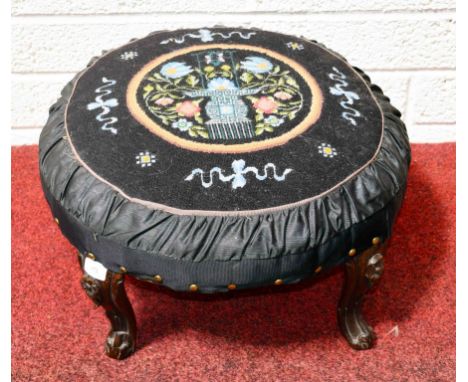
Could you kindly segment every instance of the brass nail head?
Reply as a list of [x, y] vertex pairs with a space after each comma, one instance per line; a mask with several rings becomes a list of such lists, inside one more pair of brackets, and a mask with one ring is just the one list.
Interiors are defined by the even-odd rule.
[[274, 283], [274, 284], [278, 286], [278, 285], [282, 285], [283, 284], [283, 280], [281, 279], [276, 279]]
[[60, 224], [59, 219], [55, 217], [54, 220], [57, 225], [59, 225]]
[[322, 269], [321, 265], [320, 267], [319, 265], [315, 270], [314, 272], [317, 273], [319, 273]]
[[353, 248], [349, 250], [348, 255], [351, 257], [355, 256], [357, 252], [355, 248]]
[[87, 257], [93, 260], [97, 259], [96, 258], [96, 257], [93, 253], [89, 252], [87, 253]]
[[127, 273], [127, 269], [123, 266], [120, 266], [120, 272], [123, 273]]
[[192, 284], [189, 286], [189, 290], [192, 292], [197, 292], [198, 290], [199, 289], [197, 284]]
[[380, 242], [380, 238], [378, 237], [374, 237], [372, 240], [372, 244], [374, 245], [378, 245]]
[[237, 288], [236, 284], [232, 283], [227, 286], [228, 290], [235, 290]]
[[155, 275], [153, 278], [155, 282], [160, 283], [162, 283], [162, 277], [159, 275]]

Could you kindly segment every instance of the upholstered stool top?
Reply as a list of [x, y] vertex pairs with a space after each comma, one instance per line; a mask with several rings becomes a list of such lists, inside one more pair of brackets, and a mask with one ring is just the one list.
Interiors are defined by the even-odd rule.
[[106, 53], [96, 59], [64, 89], [62, 98], [51, 109], [51, 115], [40, 140], [41, 174], [47, 198], [64, 232], [80, 250], [93, 253], [106, 267], [116, 270], [122, 266], [137, 277], [150, 278], [159, 275], [165, 285], [175, 289], [185, 289], [194, 282], [204, 291], [226, 290], [228, 283], [244, 287], [267, 284], [279, 279], [293, 283], [325, 267], [331, 267], [343, 261], [348, 248], [366, 246], [372, 237], [386, 238], [389, 234], [404, 191], [409, 160], [409, 147], [405, 130], [398, 112], [360, 70], [352, 67], [340, 56], [314, 41], [258, 30], [215, 28], [155, 33]]

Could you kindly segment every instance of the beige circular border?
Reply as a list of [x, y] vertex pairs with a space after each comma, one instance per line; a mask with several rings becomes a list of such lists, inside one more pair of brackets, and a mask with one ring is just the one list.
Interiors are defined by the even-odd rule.
[[[317, 82], [304, 67], [295, 61], [278, 53], [265, 48], [248, 45], [238, 44], [208, 44], [206, 45], [197, 45], [177, 50], [160, 56], [146, 64], [130, 81], [128, 86], [126, 95], [127, 107], [133, 117], [152, 132], [167, 141], [180, 147], [194, 151], [198, 151], [210, 153], [235, 153], [252, 152], [266, 149], [285, 144], [291, 139], [304, 132], [316, 122], [319, 118], [321, 113], [323, 102], [323, 97], [322, 92]], [[312, 95], [312, 104], [309, 113], [297, 126], [280, 136], [260, 141], [254, 141], [249, 143], [228, 145], [222, 144], [212, 144], [192, 141], [178, 136], [161, 127], [149, 117], [137, 102], [137, 90], [145, 75], [154, 68], [160, 64], [172, 58], [188, 53], [201, 50], [212, 49], [221, 49], [226, 49], [233, 48], [252, 51], [264, 54], [286, 63], [302, 76], [304, 80], [309, 87]]]

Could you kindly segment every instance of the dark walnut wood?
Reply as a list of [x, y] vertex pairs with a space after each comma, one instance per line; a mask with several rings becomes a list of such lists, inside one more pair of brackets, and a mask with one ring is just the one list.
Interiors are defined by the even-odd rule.
[[[106, 340], [105, 347], [105, 351], [108, 356], [119, 360], [127, 357], [133, 353], [135, 349], [136, 331], [136, 323], [134, 313], [125, 291], [124, 286], [124, 274], [120, 273], [115, 273], [108, 270], [105, 281], [101, 281], [96, 279], [84, 272], [81, 281], [81, 285], [87, 294], [97, 306], [102, 306], [111, 324], [111, 329]], [[80, 264], [83, 270], [84, 265], [85, 255], [81, 254], [79, 256]]]
[[376, 336], [373, 330], [367, 323], [362, 314], [362, 305], [365, 294], [381, 276], [383, 272], [383, 259], [385, 251], [385, 244], [379, 244], [372, 247], [350, 259], [345, 265], [345, 280], [338, 308], [338, 321], [341, 331], [352, 348], [359, 350], [363, 350], [371, 348], [376, 340]]
[[[380, 243], [350, 258], [345, 265], [345, 280], [338, 308], [338, 321], [341, 331], [353, 349], [363, 350], [371, 348], [376, 340], [376, 336], [374, 332], [364, 319], [362, 313], [362, 305], [365, 294], [383, 274], [383, 259], [386, 246]], [[108, 356], [119, 360], [127, 357], [135, 351], [136, 329], [136, 323], [134, 313], [124, 288], [124, 274], [107, 270], [106, 281], [97, 280], [85, 272], [81, 280], [81, 285], [87, 294], [97, 306], [102, 306], [111, 324], [111, 328], [105, 344], [105, 351]], [[79, 254], [80, 265], [84, 268], [85, 255]]]

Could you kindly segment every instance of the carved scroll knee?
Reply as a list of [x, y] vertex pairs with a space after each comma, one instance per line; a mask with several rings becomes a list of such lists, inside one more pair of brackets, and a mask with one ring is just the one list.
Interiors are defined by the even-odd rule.
[[338, 308], [338, 321], [341, 331], [347, 340], [351, 347], [360, 350], [368, 349], [372, 347], [376, 339], [374, 331], [367, 323], [362, 314], [362, 306], [364, 295], [374, 284], [381, 276], [383, 272], [383, 260], [385, 249], [385, 245], [379, 243], [370, 248], [357, 256], [349, 260], [345, 265], [345, 280]]
[[81, 285], [87, 294], [97, 306], [102, 306], [111, 324], [111, 329], [106, 340], [105, 349], [107, 355], [112, 358], [119, 359], [124, 359], [133, 353], [135, 349], [136, 329], [136, 325], [134, 313], [125, 291], [124, 286], [124, 275], [120, 273], [115, 273], [108, 270], [98, 263], [88, 257], [79, 254], [80, 261], [84, 274], [81, 280]]

